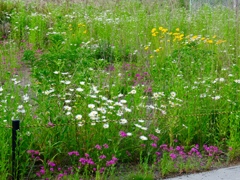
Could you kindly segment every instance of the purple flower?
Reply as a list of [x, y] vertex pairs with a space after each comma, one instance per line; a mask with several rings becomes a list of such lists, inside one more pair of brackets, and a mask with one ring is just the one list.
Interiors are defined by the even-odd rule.
[[50, 172], [51, 170], [53, 173], [54, 169], [55, 168], [50, 168]]
[[158, 152], [157, 150], [156, 154], [157, 156], [161, 156], [161, 152]]
[[47, 127], [54, 127], [55, 125], [51, 122], [50, 121], [47, 125], [49, 126]]
[[161, 147], [160, 148], [164, 150], [168, 150], [168, 145], [167, 144], [163, 144], [159, 146]]
[[70, 156], [74, 155], [79, 156], [79, 152], [77, 151], [71, 151], [73, 152], [68, 152], [69, 157]]
[[99, 150], [103, 149], [102, 148], [100, 145], [96, 145], [95, 148]]
[[157, 144], [156, 143], [152, 143], [151, 146], [155, 148], [157, 147]]
[[170, 156], [172, 160], [176, 159], [177, 157], [177, 155], [173, 153], [171, 153]]
[[103, 173], [105, 169], [103, 166], [99, 171], [101, 173]]
[[106, 166], [110, 166], [116, 164], [116, 163], [118, 160], [114, 155], [111, 160], [106, 162]]
[[119, 134], [121, 137], [127, 137], [127, 133], [123, 132], [125, 131], [120, 131]]
[[102, 155], [98, 158], [103, 159], [107, 158], [106, 157], [105, 155]]
[[155, 142], [156, 142], [160, 139], [158, 137], [152, 134], [149, 134], [149, 136], [151, 139], [152, 140]]
[[48, 165], [51, 167], [57, 166], [56, 165], [54, 162], [50, 161], [48, 161]]
[[103, 146], [105, 149], [109, 148], [108, 144], [104, 144]]
[[85, 165], [87, 163], [87, 159], [83, 158], [80, 158], [79, 161], [82, 165]]

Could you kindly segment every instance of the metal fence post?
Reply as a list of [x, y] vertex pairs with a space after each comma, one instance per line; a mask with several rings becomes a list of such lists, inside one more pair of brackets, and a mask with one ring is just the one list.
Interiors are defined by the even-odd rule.
[[20, 127], [20, 121], [18, 120], [13, 120], [12, 123], [12, 174], [13, 180], [19, 180], [19, 168], [17, 163], [16, 162], [16, 156], [17, 154], [18, 156], [18, 151], [16, 155], [16, 149], [16, 148], [19, 144], [17, 136], [17, 131], [19, 131]]

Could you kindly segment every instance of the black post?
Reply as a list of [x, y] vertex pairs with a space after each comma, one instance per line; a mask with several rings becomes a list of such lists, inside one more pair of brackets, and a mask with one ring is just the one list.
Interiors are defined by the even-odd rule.
[[[13, 120], [12, 123], [12, 178], [13, 176], [12, 180], [19, 180], [19, 171], [18, 164], [16, 162], [16, 148], [19, 144], [17, 137], [17, 131], [19, 130], [20, 126], [20, 121], [18, 120]], [[18, 156], [18, 153], [17, 154]]]

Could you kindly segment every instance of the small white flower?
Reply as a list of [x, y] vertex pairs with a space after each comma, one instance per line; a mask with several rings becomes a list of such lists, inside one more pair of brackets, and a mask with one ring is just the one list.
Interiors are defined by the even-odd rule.
[[138, 122], [143, 123], [145, 121], [143, 120], [138, 120]]
[[55, 74], [59, 74], [59, 71], [54, 71], [53, 73]]
[[219, 82], [224, 82], [226, 80], [223, 78], [219, 78]]
[[77, 90], [75, 91], [82, 92], [85, 90], [83, 89], [79, 87], [80, 88], [75, 89]]
[[23, 100], [26, 102], [30, 101], [29, 100], [29, 98], [28, 94], [26, 94], [23, 96]]
[[66, 72], [64, 72], [60, 74], [64, 75], [68, 75], [70, 73]]
[[126, 107], [125, 106], [125, 111], [128, 112], [132, 112], [132, 110]]
[[125, 124], [129, 122], [125, 119], [120, 119], [120, 123], [119, 121], [120, 124]]
[[141, 127], [141, 129], [146, 131], [148, 128], [146, 127]]
[[132, 136], [132, 133], [128, 132], [127, 135], [128, 136]]
[[67, 106], [62, 107], [65, 109], [63, 110], [71, 111], [72, 108], [71, 107], [66, 105]]
[[176, 95], [176, 93], [175, 92], [171, 92], [170, 94], [173, 99]]
[[159, 95], [158, 93], [153, 93], [153, 98], [156, 99], [160, 96]]
[[82, 115], [79, 114], [74, 117], [78, 120], [81, 120], [82, 119]]
[[205, 98], [206, 96], [205, 92], [204, 94], [200, 94], [200, 98]]
[[80, 127], [84, 125], [82, 122], [79, 122], [78, 125]]
[[108, 106], [109, 109], [114, 109], [114, 106]]
[[161, 130], [160, 130], [157, 128], [156, 130], [155, 128], [155, 132], [158, 134], [160, 134]]
[[72, 81], [65, 81], [64, 84], [69, 85], [71, 82]]
[[145, 136], [140, 136], [140, 139], [143, 140], [147, 140], [149, 139]]
[[124, 96], [124, 95], [120, 93], [118, 96], [119, 98]]
[[124, 100], [120, 100], [120, 103], [124, 104], [128, 102], [127, 101], [123, 99]]
[[65, 100], [65, 104], [66, 102], [67, 104], [71, 102], [71, 100]]
[[123, 114], [122, 110], [119, 109], [116, 115], [118, 116], [122, 116]]
[[90, 112], [88, 116], [91, 118], [89, 119], [96, 120], [98, 119], [98, 112], [97, 111], [94, 111]]
[[128, 93], [130, 94], [136, 94], [136, 90], [133, 90]]
[[0, 88], [0, 92], [4, 91], [3, 90], [2, 85]]
[[96, 122], [92, 122], [91, 125], [94, 126], [96, 125]]
[[103, 126], [103, 128], [107, 129], [108, 127], [109, 129], [109, 124], [107, 123], [106, 122]]
[[81, 81], [80, 83], [81, 85], [85, 85], [85, 82]]
[[72, 114], [69, 110], [66, 114], [68, 116]]
[[240, 84], [240, 79], [236, 79], [238, 80], [234, 80], [234, 82]]
[[142, 128], [142, 126], [138, 124], [134, 124], [136, 127], [141, 128]]
[[222, 97], [218, 95], [219, 96], [212, 97], [213, 100], [218, 100]]
[[23, 109], [23, 105], [19, 105], [18, 108], [19, 109]]
[[90, 104], [89, 103], [88, 108], [92, 109], [96, 106], [94, 104]]

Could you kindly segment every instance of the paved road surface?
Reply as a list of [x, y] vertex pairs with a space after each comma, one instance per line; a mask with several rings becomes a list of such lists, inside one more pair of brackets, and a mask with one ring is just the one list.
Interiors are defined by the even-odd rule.
[[166, 180], [240, 180], [240, 166], [234, 166], [232, 167], [226, 168], [222, 168], [220, 169], [207, 172], [200, 173], [187, 175], [177, 177], [173, 178], [169, 178]]

